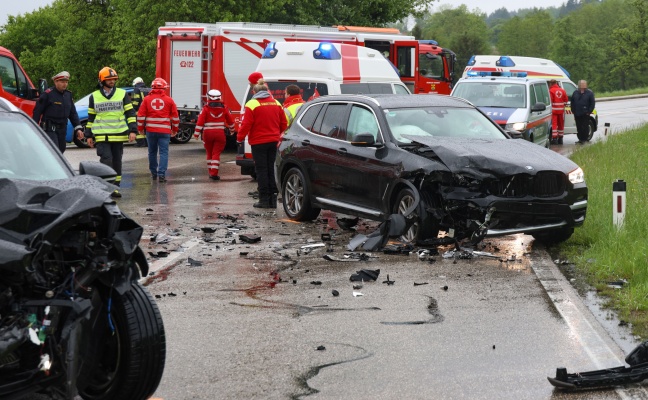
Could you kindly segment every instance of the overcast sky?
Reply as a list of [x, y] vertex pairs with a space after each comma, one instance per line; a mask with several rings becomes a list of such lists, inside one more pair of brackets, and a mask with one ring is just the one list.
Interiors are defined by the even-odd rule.
[[[505, 7], [509, 10], [515, 10], [520, 8], [560, 6], [565, 0], [470, 0], [440, 0], [442, 1], [433, 3], [433, 10], [438, 9], [441, 4], [448, 4], [455, 7], [461, 4], [466, 4], [470, 10], [477, 8], [486, 13], [490, 13], [498, 8]], [[0, 0], [3, 4], [0, 8], [0, 25], [4, 25], [7, 21], [7, 16], [28, 13], [46, 5], [51, 4], [53, 0]]]

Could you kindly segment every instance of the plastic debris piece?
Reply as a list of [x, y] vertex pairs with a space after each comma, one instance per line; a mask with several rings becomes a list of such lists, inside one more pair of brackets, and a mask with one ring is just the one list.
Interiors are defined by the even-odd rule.
[[322, 351], [326, 350], [326, 347], [322, 345], [319, 346], [315, 349], [318, 351]]
[[333, 256], [329, 254], [326, 254], [322, 256], [325, 260], [329, 261], [342, 262], [359, 262], [360, 260], [360, 258], [340, 258]]
[[216, 232], [216, 228], [210, 227], [201, 227], [203, 228], [199, 228], [205, 233], [212, 233]]
[[357, 284], [359, 285], [353, 285], [353, 289], [357, 290], [362, 289], [363, 285], [361, 284]]
[[500, 257], [493, 254], [489, 252], [477, 251], [473, 251], [472, 254], [476, 256], [486, 257], [490, 258], [499, 259]]
[[346, 230], [352, 230], [354, 226], [356, 226], [359, 221], [359, 218], [352, 218], [354, 219], [348, 218], [337, 218], [336, 222], [341, 229]]
[[335, 290], [332, 290], [332, 295], [335, 297], [339, 296], [339, 291]]
[[360, 292], [354, 291], [352, 292], [354, 293], [352, 293], [354, 297], [364, 296], [365, 295]]
[[611, 288], [618, 289], [622, 289], [625, 284], [627, 284], [627, 280], [623, 279], [622, 279], [615, 281], [607, 282], [607, 286]]
[[150, 212], [155, 211], [151, 208], [146, 208], [147, 213], [148, 212]]
[[414, 286], [428, 285], [428, 282], [424, 282], [418, 283], [419, 282], [414, 282]]
[[446, 237], [428, 239], [421, 241], [420, 240], [417, 244], [424, 247], [432, 247], [448, 245], [455, 244], [457, 243], [457, 239], [452, 237], [444, 236]]
[[331, 235], [328, 233], [322, 233], [321, 236], [321, 240], [324, 241], [331, 241]]
[[448, 289], [448, 286], [446, 285], [441, 288], [445, 291], [449, 290]]
[[311, 281], [310, 284], [315, 285], [322, 285], [322, 282], [320, 281]]
[[250, 253], [246, 251], [242, 251], [238, 254], [241, 256], [246, 256]]
[[201, 261], [193, 259], [189, 257], [187, 260], [187, 264], [192, 267], [196, 267], [204, 265], [203, 264]]
[[325, 247], [325, 244], [323, 243], [317, 243], [313, 244], [310, 244], [302, 246], [301, 245], [301, 249], [305, 250], [306, 249], [312, 249], [316, 248]]
[[356, 274], [351, 275], [350, 280], [351, 281], [363, 281], [361, 282], [370, 281], [376, 281], [380, 273], [380, 269], [374, 270], [363, 269], [361, 270], [356, 272]]
[[156, 299], [160, 299], [163, 297], [160, 295], [156, 294], [155, 297]]
[[389, 275], [388, 273], [387, 275], [387, 279], [382, 283], [389, 285], [393, 285], [395, 282], [396, 281], [390, 280]]
[[29, 334], [29, 337], [32, 343], [33, 343], [36, 345], [41, 345], [41, 342], [38, 336], [38, 333], [34, 329], [30, 327], [28, 330]]
[[260, 241], [261, 239], [261, 237], [257, 235], [251, 234], [241, 234], [243, 235], [239, 235], [239, 239], [243, 242], [248, 243], [256, 243]]
[[[383, 253], [388, 254], [392, 254], [409, 255], [414, 249], [414, 247], [410, 244], [406, 244], [402, 245], [388, 245], [383, 248]], [[424, 250], [427, 251], [429, 255], [429, 250]]]

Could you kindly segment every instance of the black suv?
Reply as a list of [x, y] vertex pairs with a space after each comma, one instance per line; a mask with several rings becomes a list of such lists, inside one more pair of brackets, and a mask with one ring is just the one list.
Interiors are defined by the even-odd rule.
[[317, 218], [321, 208], [375, 220], [384, 220], [394, 213], [407, 215], [412, 225], [402, 239], [412, 242], [435, 238], [441, 229], [457, 239], [469, 238], [477, 242], [487, 236], [498, 236], [523, 232], [547, 242], [567, 241], [575, 227], [584, 223], [587, 206], [587, 189], [582, 169], [570, 160], [552, 151], [512, 137], [476, 108], [464, 100], [446, 96], [356, 95], [322, 97], [304, 104], [280, 145], [277, 163], [277, 179], [281, 186], [284, 210], [291, 219], [302, 221]]

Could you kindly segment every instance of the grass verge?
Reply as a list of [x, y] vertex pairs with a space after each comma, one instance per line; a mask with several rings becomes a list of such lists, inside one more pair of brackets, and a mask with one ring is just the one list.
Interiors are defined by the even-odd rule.
[[607, 92], [596, 93], [596, 97], [600, 98], [607, 97], [617, 97], [630, 95], [647, 94], [648, 94], [648, 87], [644, 87], [642, 88], [638, 88], [627, 90], [622, 90]]
[[[596, 289], [609, 299], [609, 305], [617, 310], [621, 319], [633, 323], [633, 332], [646, 340], [648, 336], [648, 125], [611, 137], [605, 142], [598, 142], [577, 150], [570, 158], [584, 169], [588, 190], [588, 207], [586, 220], [583, 226], [577, 229], [570, 240], [560, 245], [558, 251], [570, 259]], [[618, 178], [627, 181], [627, 208], [624, 227], [619, 231], [613, 226], [612, 209], [612, 182]], [[607, 286], [607, 282], [619, 280], [624, 278], [629, 282], [621, 289], [612, 289]]]

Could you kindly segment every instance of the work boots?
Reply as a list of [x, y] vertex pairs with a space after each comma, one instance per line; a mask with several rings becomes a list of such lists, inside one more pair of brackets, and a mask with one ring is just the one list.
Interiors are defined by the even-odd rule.
[[273, 193], [270, 197], [270, 204], [271, 208], [277, 208], [277, 201], [278, 195], [277, 193]]
[[253, 204], [253, 207], [258, 208], [272, 208], [272, 204], [271, 203], [272, 199], [272, 195], [265, 195], [265, 194], [259, 196], [259, 201]]

